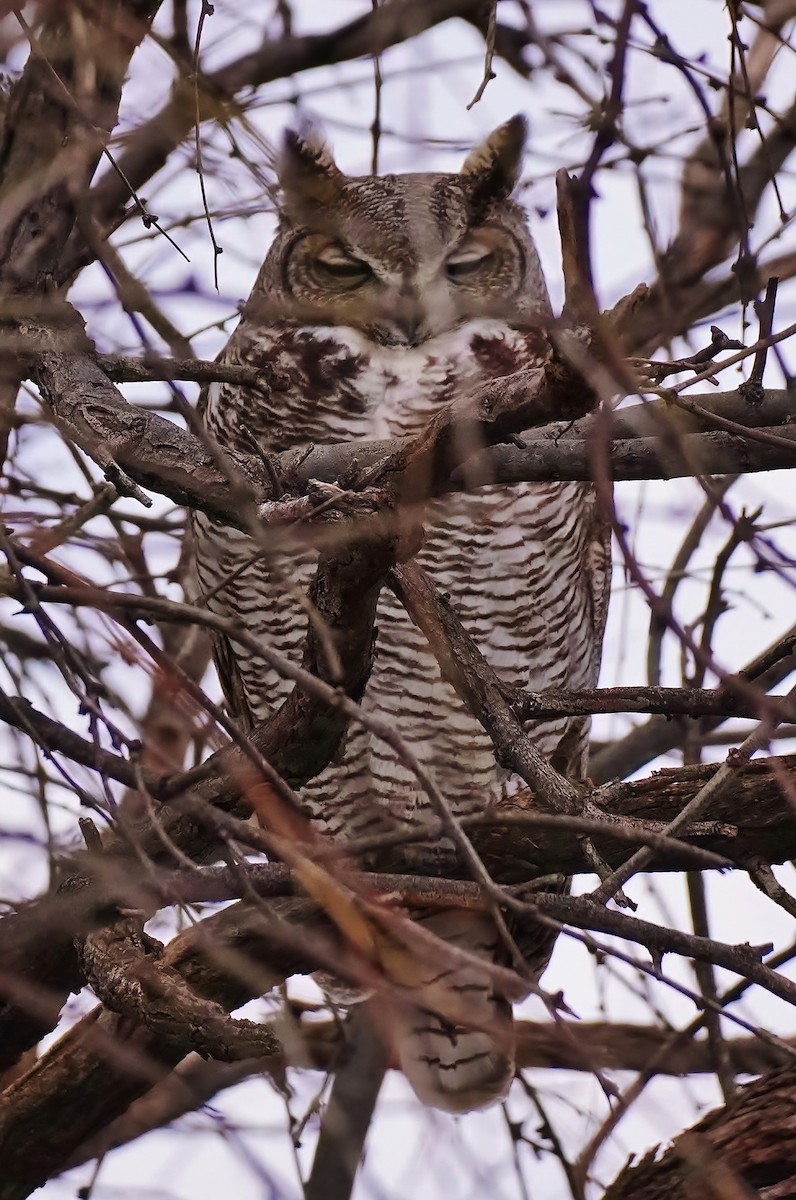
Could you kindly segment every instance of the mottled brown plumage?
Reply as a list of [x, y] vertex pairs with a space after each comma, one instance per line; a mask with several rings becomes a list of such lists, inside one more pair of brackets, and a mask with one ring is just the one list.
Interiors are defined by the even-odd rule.
[[[411, 433], [465, 389], [534, 363], [545, 348], [541, 329], [551, 310], [537, 253], [520, 208], [510, 198], [518, 175], [525, 123], [514, 117], [468, 156], [460, 173], [348, 178], [340, 172], [323, 143], [313, 133], [288, 134], [279, 169], [283, 200], [279, 230], [223, 358], [228, 362], [266, 364], [281, 374], [285, 387], [268, 397], [219, 383], [208, 388], [203, 419], [220, 444], [248, 448], [241, 423], [271, 449]], [[608, 584], [605, 534], [590, 485], [549, 483], [495, 488], [444, 498], [429, 505], [419, 562], [446, 593], [486, 658], [507, 684], [532, 688], [592, 686], [596, 682]], [[379, 600], [375, 662], [363, 704], [393, 725], [429, 769], [457, 814], [489, 806], [511, 790], [515, 782], [495, 761], [489, 739], [443, 680], [423, 637], [390, 593]], [[457, 1027], [423, 1008], [420, 986], [435, 974], [427, 963], [405, 991], [408, 1003], [395, 1034], [405, 1073], [423, 1101], [458, 1112], [504, 1096], [513, 1074], [510, 1006], [475, 967], [443, 972], [448, 985], [470, 1000], [474, 1028]], [[305, 590], [313, 568], [311, 556], [276, 564], [260, 560], [240, 570], [257, 548], [246, 535], [221, 527], [199, 514], [195, 523], [198, 574], [212, 610], [241, 618], [251, 633], [298, 660], [307, 622], [293, 585]], [[365, 730], [355, 726], [337, 760], [301, 792], [307, 811], [321, 830], [350, 837], [429, 819], [428, 803], [409, 770]], [[239, 720], [248, 725], [267, 717], [290, 689], [260, 658], [218, 646], [217, 661], [227, 700]], [[502, 952], [489, 918], [454, 910], [417, 917], [451, 942], [493, 960]], [[587, 721], [564, 718], [535, 723], [530, 730], [539, 749], [579, 776], [585, 767]], [[413, 851], [420, 870], [445, 849], [425, 844]], [[541, 972], [550, 953], [548, 940], [533, 950], [531, 966]]]

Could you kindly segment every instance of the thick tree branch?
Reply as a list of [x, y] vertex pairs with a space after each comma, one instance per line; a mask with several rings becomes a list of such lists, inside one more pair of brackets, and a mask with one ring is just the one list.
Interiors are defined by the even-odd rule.
[[334, 1079], [328, 1101], [321, 1118], [321, 1126], [310, 1175], [305, 1186], [305, 1200], [349, 1200], [364, 1148], [366, 1139], [388, 1062], [388, 1053], [369, 1005], [360, 1003], [351, 1009], [343, 1027], [344, 1035], [337, 1060], [333, 1065]]
[[[190, 1036], [178, 1040], [172, 1027], [167, 1038], [161, 1030], [135, 1028], [106, 1013], [97, 1018], [96, 1013], [83, 1021], [41, 1059], [32, 1072], [14, 1084], [0, 1100], [0, 1139], [7, 1171], [0, 1188], [2, 1200], [14, 1200], [64, 1166], [77, 1147], [152, 1085], [155, 1078], [179, 1061], [190, 1047]], [[260, 994], [285, 974], [306, 970], [330, 959], [317, 933], [322, 918], [314, 905], [293, 901], [282, 912], [292, 923], [284, 927], [255, 905], [244, 904], [226, 910], [175, 939], [162, 954], [162, 964], [179, 975], [199, 995], [215, 1001], [228, 1011], [239, 1006], [250, 996]], [[759, 951], [749, 947], [734, 947], [655, 926], [577, 899], [541, 894], [535, 900], [538, 912], [555, 920], [624, 937], [647, 947], [653, 955], [669, 952], [707, 958], [760, 983], [787, 998], [794, 991], [793, 984], [758, 963]], [[483, 905], [477, 885], [465, 883], [449, 886], [450, 896]], [[48, 1130], [47, 1150], [31, 1156], [30, 1148]], [[325, 937], [327, 946], [333, 945], [331, 931]]]
[[793, 1112], [796, 1105], [796, 1069], [791, 1065], [765, 1075], [741, 1090], [736, 1100], [726, 1107], [712, 1112], [695, 1126], [675, 1139], [672, 1145], [662, 1154], [659, 1148], [651, 1151], [637, 1164], [626, 1166], [604, 1195], [604, 1200], [691, 1200], [736, 1196], [790, 1197], [796, 1189], [796, 1135], [794, 1131]]
[[[75, 1148], [102, 1128], [177, 1064], [191, 1048], [188, 1041], [165, 1037], [106, 1010], [95, 1009], [44, 1055], [30, 1073], [15, 1082], [0, 1098], [0, 1152], [4, 1166], [0, 1184], [1, 1200], [21, 1200], [63, 1168]], [[287, 974], [309, 967], [306, 946], [313, 950], [319, 919], [317, 908], [304, 902], [289, 901], [273, 905], [274, 920], [268, 922], [260, 911], [240, 905], [209, 918], [174, 939], [164, 950], [162, 965], [177, 972], [196, 993], [231, 1011], [253, 996], [265, 993]], [[280, 933], [280, 916], [289, 916], [294, 935], [289, 944]], [[285, 969], [274, 969], [275, 956]]]
[[[762, 704], [769, 711], [778, 704], [778, 697], [767, 696], [761, 691], [759, 701], [749, 697], [745, 687], [742, 695], [735, 695], [728, 686], [716, 689], [709, 688], [624, 686], [581, 690], [550, 689], [537, 693], [520, 690], [508, 693], [512, 708], [520, 720], [546, 719], [550, 717], [605, 713], [657, 713], [670, 718], [712, 716], [724, 718], [735, 717], [760, 717]], [[793, 722], [796, 718], [796, 709], [783, 701], [781, 711], [783, 720]]]
[[174, 969], [163, 964], [161, 944], [143, 936], [142, 921], [136, 917], [126, 919], [89, 935], [80, 952], [81, 966], [86, 982], [105, 1006], [148, 1029], [167, 1042], [175, 1041], [182, 1047], [187, 1043], [204, 1056], [224, 1062], [258, 1055], [276, 1056], [280, 1053], [279, 1042], [270, 1027], [257, 1022], [230, 1019], [218, 1003], [197, 995]]
[[[93, 872], [76, 875], [67, 873], [60, 892], [37, 901], [0, 921], [0, 957], [6, 969], [1, 985], [12, 1002], [22, 983], [61, 990], [61, 997], [78, 984], [71, 938], [111, 917], [114, 905], [129, 901], [127, 878], [117, 852], [108, 860], [118, 881], [118, 892], [108, 892], [106, 872], [101, 873], [98, 892], [90, 886]], [[774, 864], [796, 856], [796, 828], [780, 785], [796, 776], [796, 759], [757, 760], [737, 769], [732, 795], [712, 804], [698, 833], [684, 835], [685, 842], [708, 850], [727, 860], [745, 862], [751, 854]], [[509, 880], [562, 871], [568, 874], [590, 869], [575, 826], [558, 836], [551, 832], [550, 820], [524, 808], [528, 798], [522, 792], [503, 810], [468, 826], [478, 850], [497, 879]], [[589, 797], [615, 826], [587, 827], [604, 861], [613, 867], [627, 856], [628, 838], [642, 844], [676, 815], [717, 768], [708, 765], [659, 774], [646, 781], [610, 785]], [[2, 716], [21, 728], [33, 727], [41, 737], [88, 766], [99, 766], [126, 784], [136, 782], [131, 765], [106, 751], [107, 761], [97, 759], [97, 748], [23, 704], [8, 701]], [[12, 1003], [2, 1017], [3, 1044], [11, 1060], [42, 1033], [42, 1016], [20, 999], [20, 1007]], [[374, 840], [366, 856], [389, 869], [400, 869], [403, 838]], [[239, 788], [218, 780], [199, 785], [194, 795], [227, 809], [234, 805]], [[657, 845], [655, 869], [686, 869], [694, 865], [686, 848], [683, 853]], [[146, 776], [154, 796], [167, 794], [167, 780]], [[45, 1028], [50, 1026], [60, 1005], [48, 1006]], [[275, 739], [270, 752], [277, 755], [282, 742]], [[156, 840], [152, 852], [163, 849]], [[222, 768], [227, 751], [218, 760]], [[191, 844], [178, 837], [178, 844]]]
[[[109, 479], [123, 492], [129, 479], [137, 487], [150, 488], [181, 504], [197, 507], [235, 527], [246, 528], [257, 503], [266, 499], [268, 492], [258, 484], [264, 473], [261, 462], [226, 451], [229, 470], [223, 469], [218, 457], [201, 439], [156, 414], [147, 413], [130, 405], [88, 354], [82, 322], [73, 309], [62, 306], [60, 333], [54, 334], [39, 326], [35, 328], [36, 340], [52, 346], [36, 355], [35, 379], [59, 429], [99, 465]], [[248, 513], [240, 495], [231, 495], [230, 472], [233, 472], [249, 502]], [[64, 337], [64, 327], [68, 332], [68, 342]]]
[[[517, 1020], [515, 1026], [517, 1067], [521, 1068], [585, 1071], [644, 1071], [657, 1055], [656, 1074], [681, 1077], [714, 1071], [709, 1042], [692, 1038], [676, 1042], [670, 1030], [655, 1027], [620, 1023], [559, 1022], [541, 1023]], [[254, 1059], [231, 1064], [203, 1060], [192, 1054], [97, 1136], [78, 1148], [67, 1165], [71, 1167], [100, 1156], [186, 1114], [242, 1080], [269, 1070], [271, 1059]], [[338, 1055], [341, 1037], [339, 1021], [301, 1021], [291, 1054], [287, 1054], [288, 1066], [329, 1071]], [[735, 1074], [756, 1075], [788, 1064], [788, 1054], [777, 1046], [751, 1036], [726, 1039], [727, 1048]], [[796, 1038], [788, 1041], [796, 1050]]]
[[[145, 36], [160, 6], [160, 0], [101, 0], [80, 10], [68, 3], [47, 8], [47, 18], [37, 35], [31, 35], [31, 52], [23, 73], [11, 91], [0, 142], [0, 291], [7, 314], [16, 317], [39, 312], [41, 296], [51, 285], [54, 267], [75, 225], [77, 198], [86, 190], [116, 122], [121, 94], [131, 56]], [[17, 389], [20, 381], [19, 365], [12, 357], [0, 360], [0, 458], [4, 459]]]
[[[356, 469], [366, 480], [372, 467], [390, 476], [403, 472], [414, 497], [488, 484], [553, 479], [590, 479], [592, 474], [589, 420], [570, 426], [552, 426], [524, 439], [522, 448], [497, 444], [517, 433], [560, 416], [566, 401], [574, 414], [587, 410], [594, 401], [586, 388], [572, 396], [573, 380], [551, 378], [542, 370], [506, 379], [447, 409], [431, 424], [422, 439], [316, 447], [307, 456], [288, 450], [274, 464], [287, 487], [303, 492], [311, 479], [332, 482], [350, 477]], [[226, 452], [229, 469], [222, 469], [215, 454], [196, 437], [161, 417], [131, 406], [89, 358], [55, 348], [38, 356], [35, 376], [60, 429], [96, 460], [113, 483], [124, 485], [124, 478], [242, 528], [250, 518], [238, 496], [230, 498], [230, 469], [253, 507], [270, 495], [270, 480], [259, 458]], [[609, 465], [614, 479], [673, 478], [700, 471], [706, 474], [774, 469], [796, 463], [796, 452], [786, 444], [796, 437], [791, 426], [776, 427], [780, 444], [769, 445], [705, 427], [708, 419], [678, 414], [672, 431], [668, 405], [657, 401], [620, 412]], [[701, 408], [750, 427], [776, 426], [790, 419], [791, 393], [772, 390], [760, 406], [751, 406], [734, 392], [699, 398]]]

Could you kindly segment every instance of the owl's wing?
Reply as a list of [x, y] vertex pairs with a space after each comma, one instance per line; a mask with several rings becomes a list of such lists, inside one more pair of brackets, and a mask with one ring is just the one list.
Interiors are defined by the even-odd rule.
[[251, 730], [257, 722], [248, 703], [243, 679], [238, 664], [239, 657], [229, 640], [222, 634], [214, 633], [212, 637], [213, 645], [213, 659], [229, 713], [245, 732]]
[[[214, 573], [219, 557], [214, 522], [199, 512], [193, 514], [186, 536], [185, 552], [190, 563], [189, 579], [192, 592], [201, 597], [209, 590], [216, 588], [221, 579]], [[230, 715], [247, 731], [252, 728], [256, 721], [247, 700], [240, 666], [241, 656], [223, 633], [211, 631], [214, 663]], [[209, 609], [219, 611], [212, 602]], [[204, 389], [199, 402], [206, 397]], [[223, 608], [220, 615], [229, 615]]]

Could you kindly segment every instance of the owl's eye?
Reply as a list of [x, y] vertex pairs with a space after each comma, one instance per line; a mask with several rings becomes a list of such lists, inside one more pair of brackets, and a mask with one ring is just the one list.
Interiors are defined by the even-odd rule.
[[329, 247], [320, 253], [315, 260], [318, 267], [327, 275], [334, 279], [346, 282], [351, 285], [369, 278], [372, 272], [368, 264], [350, 255], [336, 247]]
[[450, 279], [455, 280], [474, 274], [492, 262], [494, 258], [494, 252], [483, 245], [473, 245], [458, 250], [446, 261], [446, 273]]

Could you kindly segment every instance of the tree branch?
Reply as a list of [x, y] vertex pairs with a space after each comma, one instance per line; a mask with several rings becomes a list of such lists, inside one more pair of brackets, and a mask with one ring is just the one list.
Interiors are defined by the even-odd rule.
[[344, 1036], [337, 1061], [333, 1064], [334, 1078], [329, 1099], [322, 1114], [320, 1131], [310, 1174], [305, 1187], [305, 1200], [349, 1200], [388, 1061], [388, 1053], [373, 1014], [367, 1004], [358, 1004], [350, 1010], [344, 1026]]
[[[379, 55], [391, 46], [413, 38], [429, 28], [454, 17], [466, 17], [478, 7], [477, 0], [401, 0], [370, 12], [326, 33], [264, 40], [260, 46], [215, 71], [198, 77], [198, 94], [192, 79], [182, 74], [175, 79], [170, 98], [160, 111], [127, 137], [124, 151], [119, 157], [119, 173], [109, 171], [91, 191], [92, 210], [100, 224], [113, 225], [130, 196], [129, 184], [138, 190], [166, 163], [170, 155], [190, 133], [197, 119], [225, 121], [238, 108], [238, 93], [308, 70], [365, 56]], [[63, 262], [62, 271], [65, 275], [74, 272], [75, 261]]]
[[[36, 1063], [35, 1067], [0, 1096], [0, 1138], [4, 1167], [0, 1183], [1, 1200], [21, 1200], [64, 1167], [77, 1146], [102, 1129], [176, 1065], [190, 1049], [189, 1041], [166, 1037], [99, 1007], [79, 1022]], [[316, 906], [302, 901], [276, 902], [271, 922], [258, 910], [240, 904], [202, 921], [173, 940], [163, 952], [162, 965], [177, 972], [198, 996], [211, 999], [227, 1012], [266, 992], [289, 973], [311, 968], [313, 951], [318, 938], [319, 914]], [[286, 941], [279, 917], [290, 916], [292, 937]], [[273, 967], [275, 960], [284, 964], [284, 972]]]
[[[568, 406], [573, 415], [587, 410], [594, 402], [589, 390], [569, 376], [542, 369], [488, 385], [439, 414], [420, 438], [316, 447], [308, 454], [290, 450], [277, 457], [274, 468], [290, 490], [304, 491], [312, 479], [333, 482], [359, 474], [361, 487], [376, 468], [388, 477], [402, 471], [413, 499], [488, 484], [555, 479], [591, 479], [592, 427], [588, 419], [570, 426], [555, 425], [523, 439], [524, 447], [497, 445], [517, 433], [544, 424]], [[239, 497], [230, 498], [229, 469], [235, 474], [252, 510], [271, 495], [271, 485], [260, 458], [225, 451], [229, 470], [222, 470], [215, 455], [201, 440], [162, 417], [131, 406], [90, 359], [56, 347], [39, 354], [35, 377], [60, 429], [100, 465], [112, 482], [123, 487], [125, 479], [243, 529], [249, 519]], [[701, 473], [766, 470], [795, 465], [796, 452], [787, 445], [796, 435], [788, 425], [776, 429], [778, 441], [774, 446], [711, 429], [703, 432], [709, 420], [696, 414], [677, 414], [674, 439], [667, 404], [656, 401], [627, 408], [618, 415], [609, 468], [614, 479], [672, 478]], [[789, 421], [793, 395], [785, 390], [770, 390], [760, 406], [752, 406], [735, 392], [699, 398], [701, 408], [755, 429]], [[83, 335], [73, 316], [68, 319], [74, 336]]]
[[[644, 1071], [657, 1055], [656, 1074], [681, 1077], [714, 1071], [708, 1041], [692, 1038], [677, 1043], [668, 1029], [634, 1024], [556, 1021], [545, 1023], [517, 1020], [515, 1026], [517, 1068], [582, 1071]], [[173, 1122], [242, 1080], [268, 1071], [272, 1060], [258, 1058], [230, 1064], [203, 1060], [194, 1054], [188, 1056], [167, 1076], [94, 1138], [79, 1147], [66, 1165], [71, 1168], [126, 1144], [152, 1130]], [[331, 1070], [339, 1051], [341, 1033], [339, 1021], [301, 1021], [287, 1064], [305, 1070]], [[735, 1074], [757, 1075], [788, 1064], [788, 1054], [777, 1046], [751, 1036], [725, 1040]], [[787, 1041], [796, 1051], [796, 1038]]]
[[626, 1166], [604, 1195], [603, 1200], [691, 1200], [696, 1197], [745, 1196], [792, 1196], [796, 1187], [796, 1136], [792, 1119], [796, 1098], [796, 1069], [791, 1065], [765, 1075], [741, 1089], [736, 1100], [724, 1108], [715, 1110], [685, 1133], [680, 1135], [666, 1151], [652, 1150], [637, 1164]]

